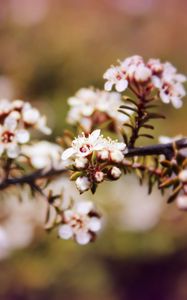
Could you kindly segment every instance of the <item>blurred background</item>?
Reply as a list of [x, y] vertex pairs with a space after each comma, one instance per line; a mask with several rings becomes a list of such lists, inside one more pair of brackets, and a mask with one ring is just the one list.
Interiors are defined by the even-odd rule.
[[[103, 184], [94, 200], [98, 203], [107, 219], [103, 233], [94, 244], [82, 247], [56, 238], [56, 234], [46, 234], [42, 229], [42, 204], [25, 201], [19, 205], [12, 196], [8, 205], [1, 203], [3, 215], [9, 214], [12, 221], [11, 226], [5, 223], [9, 231], [11, 247], [7, 248], [6, 239], [0, 226], [0, 238], [2, 242], [0, 249], [0, 299], [11, 300], [40, 299], [97, 300], [187, 300], [187, 216], [185, 212], [179, 212], [174, 204], [167, 206], [164, 199], [156, 190], [151, 197], [147, 195], [147, 186], [139, 187], [135, 178], [128, 177], [112, 184]], [[49, 117], [49, 124], [55, 130], [51, 140], [60, 135], [66, 126], [65, 121], [67, 110], [66, 100], [81, 87], [95, 86], [103, 89], [102, 76], [105, 70], [119, 58], [140, 54], [146, 59], [153, 57], [171, 61], [181, 73], [187, 74], [186, 50], [187, 46], [186, 34], [187, 30], [187, 0], [181, 0], [30, 0], [0, 0], [0, 98], [19, 98], [30, 101]], [[184, 107], [178, 111], [169, 106], [162, 105], [161, 109], [169, 119], [164, 123], [160, 121], [155, 134], [174, 136], [180, 133], [187, 136], [186, 114], [187, 106], [184, 98]], [[86, 193], [86, 198], [90, 200], [90, 195]], [[5, 193], [4, 199], [11, 196]], [[0, 216], [0, 224], [4, 220]], [[15, 196], [15, 190], [11, 194]]]

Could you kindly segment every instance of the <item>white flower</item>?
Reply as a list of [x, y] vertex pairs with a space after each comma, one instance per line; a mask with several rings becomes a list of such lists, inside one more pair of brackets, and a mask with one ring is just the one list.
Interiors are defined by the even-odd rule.
[[29, 125], [34, 127], [39, 130], [43, 133], [47, 135], [51, 134], [51, 129], [46, 126], [46, 118], [45, 116], [41, 116], [40, 112], [35, 108], [32, 107], [30, 103], [25, 102], [23, 106], [22, 113], [22, 117], [24, 122]]
[[155, 75], [160, 75], [163, 70], [163, 65], [160, 61], [159, 59], [149, 59], [147, 63], [147, 65], [151, 70], [154, 76]]
[[20, 151], [20, 149], [19, 144], [23, 144], [28, 142], [30, 138], [29, 132], [27, 130], [23, 129], [17, 129], [17, 121], [13, 118], [8, 116], [5, 120], [3, 126], [0, 126], [0, 155], [1, 155], [5, 152], [6, 152], [8, 157], [11, 158], [15, 158], [19, 155]]
[[187, 182], [187, 170], [182, 170], [179, 174], [178, 176], [180, 181], [185, 182]]
[[181, 195], [177, 197], [177, 205], [179, 209], [183, 210], [187, 210], [187, 195]]
[[104, 73], [103, 78], [107, 80], [107, 81], [105, 84], [105, 90], [107, 91], [111, 91], [113, 86], [114, 84], [115, 86], [116, 91], [121, 92], [122, 92], [126, 90], [128, 86], [128, 82], [126, 78], [125, 74], [123, 74], [120, 68], [121, 67], [115, 67], [113, 66], [110, 68]]
[[28, 124], [32, 125], [38, 122], [40, 117], [40, 114], [38, 110], [34, 108], [30, 107], [28, 109], [24, 109], [23, 112], [23, 121]]
[[186, 76], [183, 75], [178, 73], [177, 72], [176, 68], [171, 64], [167, 62], [163, 64], [163, 71], [160, 77], [160, 86], [158, 86], [160, 92], [160, 96], [161, 100], [165, 103], [169, 103], [171, 102], [175, 108], [180, 108], [183, 104], [181, 99], [186, 95], [186, 93], [184, 87], [182, 83], [186, 81]]
[[[0, 115], [6, 116], [10, 116], [15, 119], [17, 120], [17, 127], [20, 128], [27, 128], [29, 127], [27, 126], [36, 128], [45, 134], [50, 134], [51, 130], [46, 126], [46, 118], [45, 116], [41, 116], [40, 112], [35, 108], [33, 108], [31, 104], [27, 102], [25, 102], [21, 100], [15, 100], [11, 102], [11, 101], [5, 99], [1, 99], [3, 100], [0, 100]], [[1, 125], [3, 125], [2, 122]]]
[[101, 221], [99, 215], [95, 212], [94, 207], [92, 202], [88, 201], [80, 201], [76, 203], [71, 208], [64, 210], [63, 215], [63, 221], [62, 219], [63, 224], [59, 227], [59, 237], [66, 240], [72, 238], [74, 238], [77, 243], [81, 245], [83, 245], [87, 244], [91, 241], [92, 241], [95, 235], [101, 228]]
[[42, 168], [51, 169], [49, 168], [59, 169], [63, 168], [63, 163], [61, 159], [61, 156], [62, 150], [60, 146], [56, 144], [48, 142], [49, 141], [41, 141], [30, 145], [26, 145], [22, 146], [22, 153], [28, 157], [29, 157], [32, 166], [37, 169], [44, 169]]
[[[180, 108], [182, 105], [182, 99], [186, 94], [183, 84], [186, 80], [186, 76], [182, 74], [177, 73], [176, 69], [170, 62], [162, 63], [157, 59], [149, 59], [147, 63], [145, 63], [142, 57], [136, 55], [125, 59], [124, 61], [120, 62], [119, 66], [113, 67], [107, 70], [103, 78], [108, 80], [105, 84], [105, 90], [111, 90], [113, 85], [119, 84], [126, 82], [126, 87], [119, 90], [120, 92], [126, 89], [128, 85], [131, 87], [131, 82], [133, 85], [135, 80], [137, 84], [143, 85], [141, 84], [149, 83], [148, 87], [149, 87], [150, 92], [156, 88], [158, 89], [161, 100], [165, 103], [172, 103], [175, 108]], [[152, 83], [152, 85], [149, 84]]]
[[[124, 156], [126, 148], [126, 144], [121, 142], [115, 141], [109, 138], [107, 139], [105, 139], [105, 145], [104, 150], [107, 150], [109, 154], [109, 158], [114, 162], [118, 163], [122, 161], [124, 158]], [[104, 153], [104, 151], [102, 155], [102, 151], [100, 153], [99, 151], [99, 155], [102, 159], [102, 156]]]
[[111, 172], [110, 170], [111, 175], [114, 179], [118, 179], [121, 175], [121, 170], [118, 168], [114, 166], [113, 168], [112, 166]]
[[103, 143], [102, 138], [100, 135], [100, 130], [94, 130], [87, 138], [84, 133], [80, 136], [77, 137], [79, 138], [74, 139], [72, 143], [72, 147], [69, 148], [64, 151], [62, 155], [62, 159], [65, 160], [69, 158], [74, 155], [78, 157], [85, 157], [89, 155], [94, 151], [97, 150], [101, 150], [103, 147]]
[[50, 135], [52, 131], [46, 124], [47, 122], [46, 116], [41, 116], [35, 126], [36, 128], [37, 129], [41, 131], [43, 133], [47, 135]]
[[[81, 88], [75, 95], [75, 96], [68, 99], [68, 103], [71, 107], [70, 111], [69, 111], [67, 119], [68, 123], [72, 124], [74, 125], [78, 123], [86, 132], [90, 132], [91, 128], [97, 124], [101, 124], [111, 119], [117, 126], [121, 126], [123, 124], [130, 118], [124, 114], [123, 114], [118, 111], [119, 107], [123, 104], [120, 94], [113, 92], [109, 92], [111, 93], [105, 91], [95, 90], [92, 88]], [[128, 112], [129, 114], [134, 112]]]
[[82, 193], [86, 191], [90, 188], [91, 184], [89, 180], [86, 176], [82, 176], [84, 177], [78, 177], [75, 182], [76, 186], [80, 193]]
[[5, 115], [9, 113], [11, 110], [11, 106], [12, 108], [10, 101], [6, 99], [1, 99], [0, 102], [0, 115], [4, 115], [5, 113]]

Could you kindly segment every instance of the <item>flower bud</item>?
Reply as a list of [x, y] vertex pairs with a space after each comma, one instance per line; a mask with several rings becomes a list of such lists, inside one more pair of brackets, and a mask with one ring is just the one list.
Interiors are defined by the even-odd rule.
[[183, 210], [187, 210], [187, 195], [180, 195], [182, 196], [178, 196], [177, 199], [177, 205], [179, 209]]
[[124, 157], [124, 156], [121, 151], [115, 150], [110, 152], [110, 157], [112, 161], [118, 163], [122, 161]]
[[75, 167], [79, 169], [84, 169], [87, 165], [88, 163], [88, 159], [83, 157], [78, 157], [80, 158], [76, 158], [75, 161]]
[[94, 176], [97, 183], [99, 183], [103, 181], [104, 179], [104, 173], [100, 171], [97, 171]]
[[112, 167], [111, 171], [110, 169], [110, 174], [113, 178], [114, 179], [118, 179], [121, 175], [121, 170], [117, 167], [113, 166], [115, 167]]
[[151, 77], [152, 73], [150, 69], [142, 65], [139, 65], [136, 70], [135, 73], [135, 80], [139, 82], [144, 82], [148, 81]]
[[83, 176], [84, 177], [78, 177], [75, 182], [76, 186], [80, 193], [82, 193], [88, 190], [89, 189], [91, 184], [87, 177]]
[[99, 151], [98, 154], [98, 158], [102, 160], [108, 160], [109, 156], [109, 152], [106, 150], [101, 150], [103, 151]]
[[180, 181], [185, 182], [187, 181], [187, 170], [183, 170], [179, 173], [179, 177], [178, 175]]

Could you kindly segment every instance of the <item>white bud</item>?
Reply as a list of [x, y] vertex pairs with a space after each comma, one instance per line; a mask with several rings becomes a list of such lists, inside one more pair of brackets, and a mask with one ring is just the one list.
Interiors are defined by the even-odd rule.
[[21, 116], [19, 112], [17, 111], [13, 111], [8, 115], [11, 117], [15, 119], [15, 120], [19, 120]]
[[103, 151], [99, 151], [98, 154], [98, 158], [102, 160], [107, 160], [109, 157], [109, 152], [106, 150], [101, 150]]
[[150, 69], [142, 65], [139, 65], [136, 70], [135, 73], [135, 79], [136, 81], [145, 82], [150, 79], [152, 74]]
[[119, 168], [114, 166], [113, 168], [112, 166], [111, 172], [110, 170], [111, 175], [114, 179], [118, 179], [121, 175], [121, 170]]
[[39, 120], [40, 116], [40, 114], [38, 110], [34, 108], [29, 108], [31, 109], [28, 109], [24, 111], [23, 112], [23, 119], [26, 123], [30, 124], [34, 124]]
[[30, 137], [30, 135], [28, 131], [23, 129], [21, 129], [17, 131], [16, 135], [17, 141], [21, 144], [27, 143], [29, 141]]
[[89, 243], [91, 238], [90, 234], [87, 232], [83, 230], [80, 230], [76, 233], [75, 238], [78, 244], [83, 245], [85, 245]]
[[185, 182], [187, 181], [187, 170], [183, 170], [179, 173], [179, 177], [178, 175], [180, 181]]
[[110, 152], [110, 157], [112, 161], [117, 163], [121, 162], [124, 158], [124, 156], [121, 151], [115, 150]]
[[89, 222], [88, 225], [89, 230], [91, 230], [93, 232], [98, 232], [101, 228], [101, 221], [100, 219], [96, 217], [92, 217]]
[[90, 188], [90, 184], [91, 184], [87, 177], [83, 176], [84, 177], [78, 177], [75, 182], [76, 185], [78, 190], [81, 192], [79, 193], [82, 193], [86, 191]]
[[71, 238], [73, 235], [73, 231], [70, 225], [64, 224], [65, 225], [61, 225], [59, 228], [59, 232], [58, 230], [59, 237], [66, 240]]
[[75, 161], [75, 167], [79, 169], [84, 169], [88, 163], [88, 159], [83, 157], [79, 157], [81, 158], [76, 158]]
[[100, 171], [96, 172], [94, 177], [95, 177], [96, 182], [100, 183], [101, 182], [104, 180], [104, 173]]
[[183, 210], [187, 210], [187, 195], [180, 195], [182, 196], [178, 196], [177, 199], [177, 205], [179, 209]]

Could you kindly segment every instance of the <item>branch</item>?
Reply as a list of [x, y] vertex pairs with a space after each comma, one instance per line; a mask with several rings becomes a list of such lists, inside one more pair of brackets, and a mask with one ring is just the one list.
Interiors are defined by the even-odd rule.
[[145, 147], [139, 147], [133, 148], [128, 150], [128, 153], [124, 156], [128, 157], [141, 156], [155, 155], [159, 155], [164, 154], [167, 159], [171, 159], [172, 158], [175, 151], [175, 149], [181, 150], [179, 149], [187, 148], [187, 138], [183, 138], [185, 139], [181, 139], [172, 143], [162, 144], [153, 145]]
[[21, 177], [15, 178], [7, 178], [2, 182], [0, 184], [0, 190], [3, 190], [12, 185], [18, 185], [27, 184], [31, 186], [35, 186], [35, 181], [39, 179], [41, 179], [53, 177], [60, 175], [67, 171], [68, 170], [62, 169], [58, 170], [52, 169], [46, 172], [45, 173], [43, 169], [42, 170], [38, 170], [30, 174], [25, 175]]

